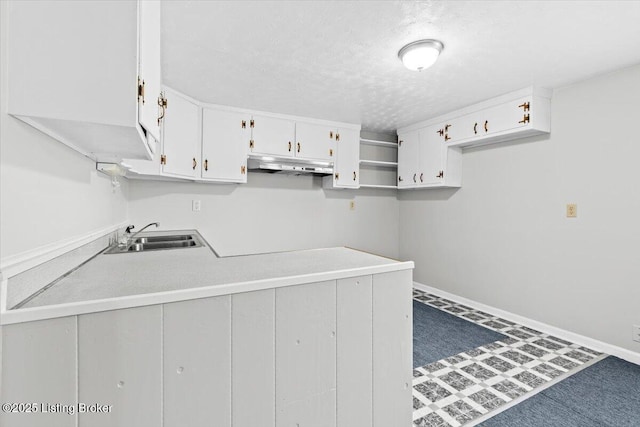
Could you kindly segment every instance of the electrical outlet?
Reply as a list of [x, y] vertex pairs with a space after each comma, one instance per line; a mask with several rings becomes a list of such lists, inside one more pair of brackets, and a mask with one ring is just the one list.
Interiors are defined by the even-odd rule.
[[195, 212], [199, 212], [201, 209], [201, 200], [192, 200], [192, 211]]
[[567, 204], [566, 207], [566, 217], [569, 218], [576, 218], [577, 216], [577, 204]]
[[633, 335], [632, 337], [633, 341], [640, 342], [640, 325], [633, 325], [632, 327]]
[[355, 202], [356, 201], [352, 200], [351, 199], [349, 207], [351, 211], [354, 211], [355, 209]]

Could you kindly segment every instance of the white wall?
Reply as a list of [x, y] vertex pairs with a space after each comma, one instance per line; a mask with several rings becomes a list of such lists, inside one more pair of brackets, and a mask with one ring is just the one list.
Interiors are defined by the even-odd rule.
[[[631, 324], [640, 324], [640, 133], [640, 65], [556, 90], [552, 102], [552, 129], [550, 137], [535, 137], [522, 141], [465, 151], [463, 155], [463, 188], [456, 190], [402, 192], [400, 196], [400, 258], [416, 260], [414, 280], [499, 308], [634, 351], [640, 351], [640, 344], [631, 341]], [[578, 218], [565, 218], [566, 203], [578, 203]]]
[[[214, 248], [222, 255], [227, 255], [336, 246], [348, 246], [392, 257], [398, 257], [398, 231], [399, 213], [398, 202], [394, 191], [348, 190], [323, 190], [318, 177], [276, 175], [249, 173], [247, 185], [223, 185], [143, 181], [129, 181], [129, 210], [132, 223], [139, 227], [154, 221], [159, 221], [162, 229], [174, 229], [197, 228]], [[193, 199], [202, 200], [201, 212], [192, 212]], [[350, 200], [355, 200], [355, 210], [350, 210]]]
[[95, 163], [90, 160], [7, 114], [6, 31], [6, 2], [0, 2], [0, 56], [2, 65], [0, 72], [0, 259], [51, 244], [120, 223], [127, 218], [127, 204], [126, 200], [127, 182], [123, 183], [121, 189], [113, 193], [109, 178], [96, 174]]

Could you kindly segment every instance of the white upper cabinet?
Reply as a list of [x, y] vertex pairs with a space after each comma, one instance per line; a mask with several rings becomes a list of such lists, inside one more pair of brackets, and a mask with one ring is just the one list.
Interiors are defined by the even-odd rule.
[[398, 133], [398, 188], [409, 188], [417, 186], [418, 172], [418, 162], [419, 130], [415, 130], [404, 133]]
[[[151, 152], [138, 119], [138, 49], [157, 44], [153, 37], [159, 37], [159, 30], [152, 28], [156, 24], [159, 5], [147, 4], [140, 8], [141, 13], [151, 13], [152, 18], [139, 17], [144, 28], [145, 40], [141, 45], [138, 36], [138, 3], [133, 1], [103, 2], [70, 1], [66, 2], [46, 2], [12, 1], [7, 6], [8, 22], [7, 64], [8, 78], [8, 113], [18, 118], [91, 158], [100, 161], [114, 161], [124, 158], [151, 159]], [[150, 76], [144, 82], [159, 81], [159, 70], [152, 70], [160, 61], [147, 60], [143, 52], [145, 72]], [[157, 96], [148, 87], [145, 91], [145, 104], [154, 104]], [[158, 131], [145, 121], [152, 134]]]
[[295, 156], [301, 158], [333, 162], [335, 158], [335, 153], [336, 139], [340, 140], [340, 135], [335, 127], [336, 126], [307, 123], [298, 121], [295, 128], [296, 144]]
[[250, 132], [248, 114], [239, 112], [204, 107], [202, 122], [202, 150], [201, 173], [202, 179], [229, 182], [245, 183], [247, 179], [247, 146], [246, 141]]
[[253, 115], [249, 124], [251, 131], [251, 137], [249, 143], [249, 153], [254, 154], [284, 157], [291, 157], [295, 156], [296, 149], [295, 144], [295, 121], [287, 119], [257, 115]]
[[161, 88], [161, 48], [160, 29], [161, 5], [160, 1], [139, 1], [138, 5], [139, 9], [139, 59], [138, 94], [139, 122], [143, 127], [156, 141], [160, 141], [160, 130], [161, 120], [158, 119], [162, 109], [159, 105]]
[[161, 154], [162, 174], [188, 178], [197, 178], [200, 172], [199, 168], [201, 155], [201, 107], [192, 100], [166, 87], [164, 91], [167, 102], [166, 111], [163, 119], [162, 156]]

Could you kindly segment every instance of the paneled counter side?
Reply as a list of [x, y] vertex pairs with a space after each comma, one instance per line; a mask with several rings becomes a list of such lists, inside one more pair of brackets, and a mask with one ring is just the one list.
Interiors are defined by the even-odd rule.
[[[179, 427], [213, 425], [217, 427], [294, 426], [306, 427], [407, 426], [411, 424], [412, 337], [411, 292], [413, 263], [396, 261], [345, 248], [326, 249], [238, 257], [225, 267], [225, 258], [211, 258], [224, 278], [224, 269], [244, 265], [244, 271], [236, 271], [237, 287], [229, 283], [210, 285], [208, 297], [203, 287], [198, 294], [182, 294], [183, 289], [169, 291], [159, 285], [164, 301], [147, 289], [143, 295], [140, 284], [126, 308], [91, 305], [94, 301], [77, 299], [66, 308], [77, 313], [59, 317], [60, 311], [52, 311], [54, 318], [6, 323], [2, 326], [2, 353], [1, 402], [36, 403], [37, 413], [0, 413], [1, 426]], [[296, 272], [284, 270], [280, 278], [264, 267], [263, 282], [247, 267], [280, 258], [317, 260]], [[65, 304], [49, 295], [50, 306], [38, 305], [38, 297], [19, 310], [44, 310]], [[108, 263], [127, 255], [101, 255], [87, 264], [92, 275], [101, 256]], [[344, 260], [339, 269], [327, 269], [325, 263], [335, 256]], [[78, 287], [80, 272], [66, 284]], [[101, 304], [114, 303], [118, 298], [105, 298]], [[95, 411], [78, 411], [83, 403]], [[84, 289], [85, 298], [91, 295], [91, 285]], [[352, 254], [351, 265], [344, 259]], [[61, 283], [44, 292], [43, 297]]]

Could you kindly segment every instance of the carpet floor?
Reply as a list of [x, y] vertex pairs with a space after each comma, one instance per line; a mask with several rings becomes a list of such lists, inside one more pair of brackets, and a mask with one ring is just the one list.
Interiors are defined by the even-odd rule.
[[569, 427], [590, 427], [594, 426], [619, 427], [640, 427], [640, 366], [625, 361], [615, 357], [609, 356], [551, 387], [480, 424], [486, 427], [537, 427], [546, 426]]
[[420, 367], [431, 363], [492, 342], [507, 338], [507, 336], [450, 314], [414, 300], [413, 305], [413, 363], [414, 367]]

